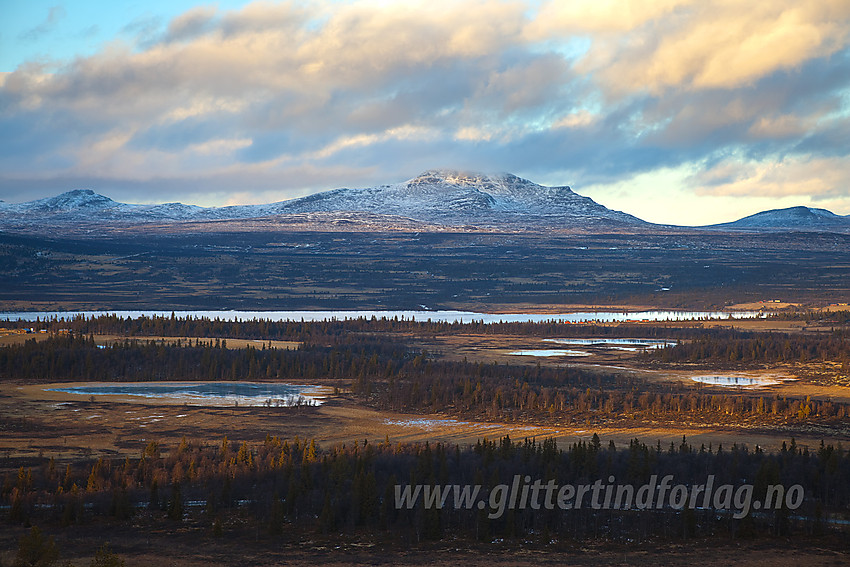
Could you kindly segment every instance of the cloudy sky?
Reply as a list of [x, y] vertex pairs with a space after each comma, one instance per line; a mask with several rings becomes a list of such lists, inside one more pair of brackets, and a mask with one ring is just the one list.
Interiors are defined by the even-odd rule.
[[803, 204], [850, 215], [850, 0], [781, 0], [742, 2], [737, 0], [411, 1], [194, 2], [190, 0], [32, 0], [0, 3], [0, 200], [20, 202], [87, 187], [121, 201], [144, 203], [177, 201], [205, 205], [271, 202], [338, 187], [357, 187], [402, 181], [434, 168], [513, 173], [546, 185], [568, 185], [606, 205], [652, 221], [694, 225], [731, 220], [760, 210]]

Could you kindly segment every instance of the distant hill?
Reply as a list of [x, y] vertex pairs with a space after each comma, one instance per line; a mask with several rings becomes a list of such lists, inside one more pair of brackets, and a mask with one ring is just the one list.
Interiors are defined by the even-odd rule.
[[789, 208], [769, 210], [750, 215], [733, 222], [712, 225], [706, 228], [733, 230], [756, 230], [761, 231], [768, 230], [773, 231], [784, 230], [825, 231], [837, 231], [850, 230], [850, 217], [837, 215], [826, 209], [798, 206]]

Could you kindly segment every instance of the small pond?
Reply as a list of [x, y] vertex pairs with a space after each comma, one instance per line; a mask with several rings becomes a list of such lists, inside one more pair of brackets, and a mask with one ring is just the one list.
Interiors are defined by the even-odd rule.
[[127, 397], [172, 404], [177, 403], [198, 406], [255, 406], [286, 407], [300, 405], [320, 405], [324, 398], [323, 389], [317, 386], [276, 383], [236, 382], [172, 382], [140, 383], [90, 383], [65, 387], [50, 387], [47, 391], [62, 392], [86, 396], [112, 396]]

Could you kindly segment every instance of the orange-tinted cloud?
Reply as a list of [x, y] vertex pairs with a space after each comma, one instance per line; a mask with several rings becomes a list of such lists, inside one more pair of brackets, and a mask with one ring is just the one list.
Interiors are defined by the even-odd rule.
[[116, 40], [92, 56], [30, 63], [0, 77], [0, 199], [20, 199], [21, 186], [52, 192], [72, 186], [140, 187], [174, 201], [176, 187], [196, 195], [199, 185], [224, 196], [229, 188], [280, 192], [280, 198], [313, 189], [396, 181], [433, 167], [511, 171], [575, 186], [612, 183], [679, 166], [696, 172], [687, 185], [705, 195], [848, 195], [843, 163], [849, 160], [850, 2], [826, 0], [802, 3], [782, 0], [746, 4], [724, 0], [522, 2], [485, 0], [394, 2], [256, 2], [234, 12], [198, 6], [134, 42]]
[[798, 68], [802, 63], [813, 58], [829, 56], [845, 48], [850, 42], [850, 3], [843, 0], [818, 0], [810, 2], [783, 0], [742, 4], [735, 0], [670, 0], [661, 2], [601, 1], [547, 2], [541, 10], [541, 16], [531, 27], [535, 32], [552, 36], [567, 33], [582, 33], [590, 36], [595, 43], [579, 66], [587, 72], [597, 72], [609, 88], [618, 93], [643, 89], [657, 93], [669, 88], [701, 89], [710, 88], [733, 88], [749, 85], [777, 70]]

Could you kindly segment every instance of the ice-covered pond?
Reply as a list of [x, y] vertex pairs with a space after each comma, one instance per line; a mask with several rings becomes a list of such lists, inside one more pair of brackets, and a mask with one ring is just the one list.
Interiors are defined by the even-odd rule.
[[142, 401], [148, 401], [199, 406], [255, 406], [286, 407], [300, 405], [321, 405], [325, 396], [325, 389], [317, 386], [276, 383], [236, 382], [173, 382], [137, 383], [90, 383], [78, 385], [46, 387], [47, 391], [61, 392], [86, 396], [113, 396], [138, 398]]
[[760, 377], [720, 375], [699, 375], [690, 377], [693, 381], [705, 384], [717, 386], [728, 387], [756, 388], [774, 385], [780, 383], [776, 380], [768, 377]]
[[524, 350], [509, 352], [510, 355], [523, 356], [545, 357], [562, 356], [589, 356], [590, 353], [583, 351], [564, 349], [533, 349], [531, 350]]
[[543, 341], [566, 345], [575, 346], [584, 346], [601, 347], [619, 350], [634, 351], [638, 351], [644, 349], [656, 349], [676, 345], [677, 341], [672, 340], [658, 339], [628, 338], [550, 338]]

